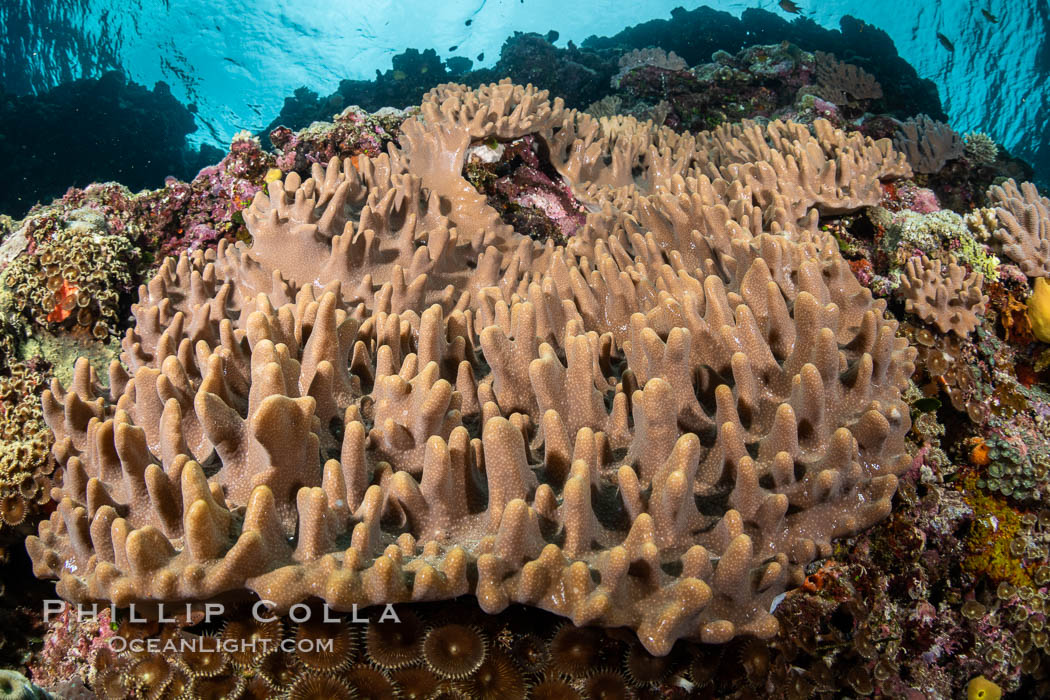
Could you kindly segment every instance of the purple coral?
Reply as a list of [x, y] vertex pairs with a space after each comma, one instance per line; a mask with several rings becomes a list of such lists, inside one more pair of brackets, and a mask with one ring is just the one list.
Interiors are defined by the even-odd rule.
[[305, 172], [312, 163], [326, 163], [334, 157], [353, 157], [359, 155], [375, 157], [384, 152], [388, 143], [396, 140], [399, 126], [407, 114], [399, 110], [382, 110], [374, 114], [367, 113], [359, 108], [351, 106], [333, 118], [333, 122], [316, 122], [296, 133], [281, 125], [270, 132], [269, 139], [279, 152], [275, 165], [284, 172], [295, 171]]
[[136, 202], [138, 216], [148, 225], [147, 236], [158, 252], [157, 257], [215, 245], [219, 239], [236, 237], [244, 231], [240, 212], [249, 205], [253, 197], [262, 187], [265, 174], [274, 164], [274, 156], [262, 150], [258, 140], [243, 132], [233, 139], [229, 152], [219, 163], [202, 169], [190, 184], [169, 177], [163, 188], [147, 193]]

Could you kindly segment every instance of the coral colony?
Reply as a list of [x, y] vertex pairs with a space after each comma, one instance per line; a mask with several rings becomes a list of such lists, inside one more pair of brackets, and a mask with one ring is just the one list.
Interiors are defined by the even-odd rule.
[[[281, 610], [313, 596], [336, 606], [447, 599], [470, 593], [491, 614], [518, 602], [551, 610], [582, 624], [631, 627], [650, 652], [664, 656], [683, 635], [718, 644], [743, 633], [769, 639], [778, 629], [769, 611], [775, 597], [804, 578], [803, 565], [831, 552], [831, 539], [855, 533], [887, 515], [898, 475], [907, 467], [902, 441], [911, 421], [899, 395], [916, 355], [838, 254], [834, 240], [817, 230], [818, 209], [852, 210], [863, 197], [880, 198], [879, 178], [906, 175], [909, 167], [885, 144], [847, 136], [818, 121], [817, 134], [780, 123], [750, 128], [754, 144], [767, 135], [817, 171], [846, 173], [845, 187], [808, 175], [771, 148], [738, 149], [729, 130], [705, 143], [631, 119], [606, 122], [567, 112], [543, 93], [507, 83], [471, 90], [448, 84], [428, 95], [420, 117], [402, 123], [402, 147], [378, 158], [313, 166], [310, 179], [291, 174], [255, 198], [244, 217], [254, 241], [169, 257], [141, 294], [120, 362], [112, 362], [105, 396], [87, 360], [79, 360], [70, 387], [44, 390], [43, 405], [65, 481], [52, 493], [59, 507], [27, 544], [37, 575], [57, 577], [59, 594], [74, 601], [205, 601], [242, 589], [274, 601]], [[556, 170], [599, 212], [563, 248], [514, 231], [461, 175], [470, 142], [540, 136]], [[776, 235], [760, 231], [754, 201], [771, 201]], [[734, 186], [701, 173], [700, 162], [738, 174]]]
[[271, 151], [249, 134], [238, 135], [225, 158], [193, 179], [134, 194], [117, 183], [93, 184], [3, 223], [0, 245], [0, 512], [5, 623], [28, 637], [3, 641], [4, 672], [1, 697], [210, 698], [952, 698], [1045, 697], [1050, 691], [1047, 609], [1050, 604], [1050, 202], [992, 139], [917, 113], [907, 120], [867, 113], [887, 95], [865, 68], [787, 43], [723, 52], [699, 66], [655, 47], [622, 52], [606, 95], [583, 110], [533, 85], [440, 83], [409, 110], [344, 110], [331, 121], [271, 131]]

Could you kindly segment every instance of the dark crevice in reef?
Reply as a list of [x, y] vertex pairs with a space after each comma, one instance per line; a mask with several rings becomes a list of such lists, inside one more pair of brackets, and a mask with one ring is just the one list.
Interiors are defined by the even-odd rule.
[[5, 529], [0, 539], [0, 629], [4, 630], [0, 636], [0, 668], [16, 668], [24, 662], [25, 652], [29, 644], [42, 637], [47, 629], [41, 618], [45, 600], [56, 599], [54, 583], [28, 575], [32, 567], [23, 542], [26, 535], [35, 531], [34, 525], [24, 522], [19, 528]]

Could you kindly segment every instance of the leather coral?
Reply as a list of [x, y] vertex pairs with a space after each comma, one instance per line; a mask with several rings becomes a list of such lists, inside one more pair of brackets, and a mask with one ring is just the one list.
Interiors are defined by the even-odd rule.
[[953, 332], [964, 338], [980, 325], [980, 315], [984, 313], [989, 297], [982, 293], [984, 276], [976, 272], [969, 273], [952, 258], [946, 268], [937, 260], [931, 260], [924, 255], [909, 259], [902, 277], [900, 289], [904, 298], [907, 312], [917, 314], [923, 321], [934, 324], [942, 333]]
[[[915, 355], [816, 224], [817, 213], [796, 201], [788, 208], [712, 171], [711, 135], [673, 137], [648, 123], [591, 123], [535, 90], [502, 83], [473, 91], [448, 85], [429, 93], [422, 114], [404, 128], [405, 142], [380, 158], [315, 166], [308, 179], [291, 174], [258, 196], [245, 217], [255, 241], [169, 259], [145, 288], [105, 391], [84, 361], [68, 389], [55, 384], [43, 403], [65, 479], [54, 492], [58, 508], [27, 543], [37, 576], [57, 577], [60, 594], [73, 601], [153, 602], [203, 601], [255, 594], [283, 609], [313, 596], [338, 607], [473, 595], [491, 613], [516, 602], [552, 610], [578, 623], [632, 627], [651, 652], [664, 655], [679, 636], [721, 643], [741, 634], [772, 636], [778, 627], [769, 610], [777, 595], [802, 582], [804, 564], [831, 553], [831, 542], [885, 518], [902, 468], [909, 414], [899, 395]], [[537, 242], [512, 230], [458, 172], [472, 143], [528, 137], [560, 167], [588, 220], [566, 246]], [[600, 164], [627, 169], [603, 181]], [[879, 163], [895, 156], [883, 144]]]
[[987, 193], [990, 201], [996, 208], [996, 213], [1000, 226], [993, 235], [995, 241], [1005, 255], [1012, 259], [1027, 277], [1050, 277], [1050, 199], [1041, 196], [1033, 183], [1024, 182], [1019, 186], [1012, 178], [999, 185], [990, 187]]

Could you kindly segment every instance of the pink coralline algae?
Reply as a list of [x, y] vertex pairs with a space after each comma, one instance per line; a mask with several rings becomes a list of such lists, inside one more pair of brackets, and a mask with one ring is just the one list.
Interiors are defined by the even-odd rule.
[[135, 193], [116, 183], [93, 184], [83, 188], [70, 188], [63, 197], [48, 207], [34, 209], [27, 220], [29, 245], [26, 252], [35, 253], [35, 241], [44, 239], [54, 231], [63, 212], [84, 209], [99, 213], [105, 220], [105, 229], [112, 235], [120, 235], [155, 252], [155, 259], [189, 250], [212, 247], [223, 238], [235, 238], [244, 227], [240, 212], [249, 205], [256, 192], [262, 189], [265, 172], [274, 166], [274, 156], [262, 150], [258, 140], [243, 132], [233, 140], [228, 154], [218, 163], [203, 169], [188, 183], [169, 177], [162, 188]]
[[911, 182], [891, 183], [884, 185], [886, 196], [883, 206], [887, 209], [894, 212], [907, 210], [921, 214], [932, 213], [941, 209], [936, 195], [931, 189], [918, 186]]
[[407, 114], [400, 110], [384, 109], [372, 115], [355, 106], [351, 106], [333, 117], [332, 122], [315, 122], [305, 129], [295, 132], [285, 126], [279, 126], [269, 134], [270, 141], [279, 152], [275, 165], [284, 172], [308, 170], [313, 163], [326, 163], [333, 157], [344, 157], [358, 155], [376, 157], [385, 151], [387, 144], [396, 140], [400, 125]]
[[246, 233], [241, 212], [263, 186], [265, 173], [274, 166], [274, 156], [262, 150], [258, 140], [243, 132], [235, 137], [228, 153], [218, 164], [203, 168], [190, 184], [169, 178], [161, 189], [148, 193], [137, 202], [138, 213], [143, 221], [149, 222], [148, 238], [158, 251], [157, 257], [214, 246], [219, 240], [236, 238]]
[[841, 119], [838, 113], [838, 108], [832, 103], [824, 100], [816, 96], [813, 101], [813, 110], [818, 117], [828, 119], [832, 121], [836, 121]]
[[245, 132], [236, 135], [226, 156], [219, 163], [203, 168], [190, 183], [169, 177], [162, 188], [135, 194], [114, 183], [92, 185], [85, 189], [71, 188], [61, 201], [63, 207], [87, 207], [100, 210], [106, 217], [110, 232], [120, 233], [129, 228], [128, 237], [141, 237], [145, 246], [154, 251], [156, 260], [171, 254], [213, 247], [221, 240], [244, 239], [248, 236], [241, 213], [264, 186], [266, 174], [275, 167], [284, 172], [309, 169], [311, 163], [328, 161], [333, 156], [344, 157], [362, 154], [377, 156], [395, 136], [397, 127], [404, 118], [400, 112], [382, 112], [374, 116], [349, 107], [331, 123], [316, 123], [296, 134], [280, 126], [270, 136], [278, 150], [276, 154], [263, 149], [258, 139]]
[[99, 606], [97, 616], [89, 614], [90, 606], [81, 611], [75, 606], [66, 606], [52, 621], [42, 649], [31, 664], [31, 679], [38, 685], [50, 687], [93, 671], [99, 656], [110, 652], [110, 642], [117, 634], [113, 627], [109, 608]]
[[536, 214], [533, 218], [545, 224], [543, 232], [536, 232], [540, 238], [554, 237], [558, 243], [568, 240], [585, 221], [585, 215], [567, 183], [555, 171], [545, 172], [535, 151], [534, 138], [530, 135], [511, 144], [505, 148], [497, 165], [508, 164], [510, 169], [492, 184], [490, 196], [505, 200], [503, 208], [496, 206], [506, 218], [523, 223], [530, 212]]

